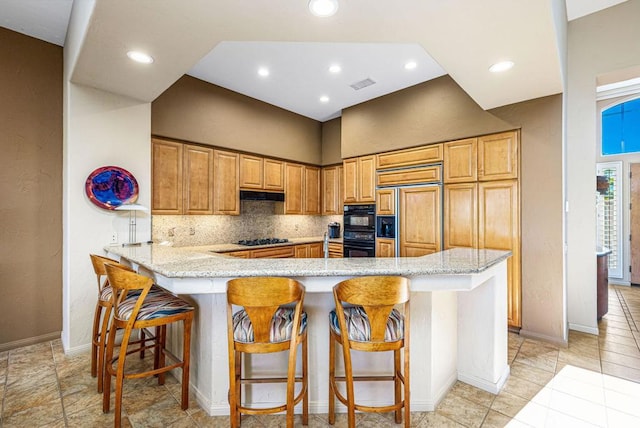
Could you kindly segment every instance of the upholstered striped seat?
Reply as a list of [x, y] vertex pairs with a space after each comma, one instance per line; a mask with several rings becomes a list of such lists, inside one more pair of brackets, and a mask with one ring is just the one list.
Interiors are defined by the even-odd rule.
[[[271, 321], [270, 330], [270, 343], [278, 343], [290, 340], [295, 312], [294, 308], [290, 307], [281, 307], [275, 312]], [[235, 313], [233, 317], [234, 340], [244, 343], [254, 343], [254, 336], [253, 327], [246, 311], [244, 309]], [[301, 314], [301, 325], [299, 335], [303, 334], [306, 328], [307, 322], [307, 314], [303, 311]]]
[[[194, 310], [194, 308], [187, 302], [157, 287], [155, 291], [153, 289], [147, 294], [136, 319], [139, 320], [148, 320], [165, 317]], [[136, 294], [130, 293], [124, 301], [118, 305], [116, 317], [122, 320], [129, 320], [133, 309], [138, 299], [139, 292]]]
[[[104, 302], [110, 302], [112, 297], [113, 291], [110, 285], [106, 284], [100, 292], [99, 299]], [[163, 290], [157, 286], [153, 285], [150, 290], [148, 294], [152, 294], [160, 292], [163, 292]], [[140, 294], [140, 290], [132, 290], [128, 295], [128, 297], [136, 297]]]
[[[363, 342], [367, 342], [371, 340], [371, 326], [367, 315], [362, 306], [344, 307], [345, 318], [349, 335], [349, 339], [353, 341]], [[397, 309], [393, 309], [391, 312], [386, 324], [385, 337], [385, 342], [394, 342], [403, 338], [404, 324], [404, 317]], [[337, 335], [341, 335], [339, 324], [335, 310], [332, 310], [329, 315], [331, 328]]]

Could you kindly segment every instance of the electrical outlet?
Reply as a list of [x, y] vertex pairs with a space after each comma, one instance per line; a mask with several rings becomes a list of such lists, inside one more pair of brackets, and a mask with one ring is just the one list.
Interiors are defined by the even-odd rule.
[[111, 236], [111, 243], [117, 243], [118, 241], [118, 237], [116, 232], [113, 232]]

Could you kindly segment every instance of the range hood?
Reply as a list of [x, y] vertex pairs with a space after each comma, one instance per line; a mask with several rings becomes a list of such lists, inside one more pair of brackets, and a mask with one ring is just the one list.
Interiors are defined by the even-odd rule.
[[254, 191], [240, 190], [240, 200], [266, 201], [284, 202], [285, 196], [283, 192], [274, 192], [258, 191]]

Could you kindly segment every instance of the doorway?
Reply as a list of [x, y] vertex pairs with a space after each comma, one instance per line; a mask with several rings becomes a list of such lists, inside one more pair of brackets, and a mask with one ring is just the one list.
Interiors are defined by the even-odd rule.
[[630, 166], [630, 260], [630, 283], [636, 285], [640, 284], [640, 163], [631, 163]]

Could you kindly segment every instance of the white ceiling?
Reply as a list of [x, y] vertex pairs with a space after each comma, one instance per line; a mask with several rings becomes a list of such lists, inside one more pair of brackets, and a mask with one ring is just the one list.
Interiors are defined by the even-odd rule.
[[[150, 102], [183, 75], [187, 74], [317, 120], [322, 121], [338, 116], [341, 109], [448, 73], [480, 106], [486, 109], [562, 92], [561, 73], [553, 16], [555, 0], [540, 1], [486, 0], [406, 0], [399, 2], [384, 0], [342, 0], [337, 14], [329, 18], [317, 18], [309, 13], [306, 0], [187, 0], [74, 0], [94, 4], [77, 60], [71, 75], [71, 81]], [[63, 46], [72, 0], [0, 0], [0, 25]], [[574, 19], [621, 2], [617, 0], [567, 0], [567, 15]], [[145, 50], [155, 58], [154, 64], [147, 66], [132, 63], [124, 54], [131, 49]], [[509, 59], [517, 63], [512, 70], [499, 75], [488, 73], [488, 66], [501, 59]], [[377, 82], [356, 92], [349, 85], [367, 77]], [[343, 71], [338, 75], [329, 74], [328, 67], [334, 62], [340, 63]], [[265, 79], [257, 75], [258, 66], [268, 66], [272, 73]], [[402, 66], [410, 58], [419, 64], [409, 72]], [[327, 103], [319, 103], [321, 94], [331, 98]]]

